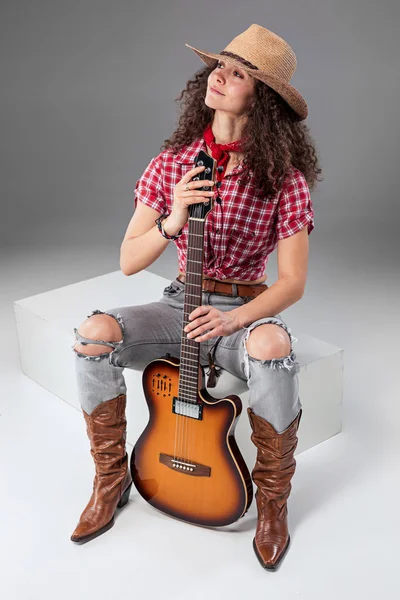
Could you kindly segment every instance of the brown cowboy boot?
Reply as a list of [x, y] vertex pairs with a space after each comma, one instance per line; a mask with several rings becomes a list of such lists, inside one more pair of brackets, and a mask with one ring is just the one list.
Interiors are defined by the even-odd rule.
[[82, 544], [105, 532], [114, 525], [114, 515], [116, 507], [121, 508], [128, 502], [132, 481], [128, 460], [128, 456], [125, 450], [126, 432], [126, 420], [125, 416], [126, 400], [126, 395], [122, 394], [117, 397], [101, 403], [95, 409], [90, 415], [82, 409], [86, 424], [86, 428], [91, 447], [91, 452], [95, 465], [95, 473], [92, 495], [80, 518], [79, 522], [70, 539], [74, 542]]
[[253, 432], [251, 438], [257, 449], [256, 463], [252, 473], [253, 480], [257, 486], [256, 497], [258, 516], [256, 533], [253, 542], [253, 547], [260, 564], [266, 569], [275, 570], [288, 548], [290, 540], [287, 519], [287, 502], [291, 489], [290, 481], [295, 472], [296, 462], [294, 454], [298, 442], [297, 433], [302, 413], [302, 409], [286, 430], [278, 434], [271, 424], [248, 408], [248, 415]]

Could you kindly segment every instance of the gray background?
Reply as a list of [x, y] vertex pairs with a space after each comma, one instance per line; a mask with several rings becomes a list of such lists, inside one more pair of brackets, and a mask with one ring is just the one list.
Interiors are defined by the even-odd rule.
[[[324, 177], [313, 194], [316, 226], [310, 237], [310, 259], [306, 293], [301, 302], [288, 309], [287, 318], [295, 317], [297, 326], [340, 345], [340, 315], [353, 315], [353, 331], [361, 315], [354, 307], [362, 305], [371, 318], [387, 313], [395, 299], [398, 276], [399, 241], [398, 162], [399, 119], [396, 113], [399, 95], [398, 38], [399, 6], [389, 2], [307, 0], [270, 3], [252, 1], [245, 9], [242, 2], [215, 2], [206, 0], [199, 4], [179, 1], [83, 1], [1, 2], [1, 186], [2, 219], [0, 237], [3, 281], [11, 294], [11, 275], [20, 274], [20, 297], [119, 269], [119, 248], [132, 213], [135, 182], [177, 124], [178, 108], [174, 100], [202, 62], [184, 42], [204, 50], [221, 51], [231, 39], [253, 23], [260, 23], [285, 38], [297, 54], [298, 66], [292, 81], [310, 105], [307, 123], [316, 142]], [[173, 242], [149, 270], [173, 278], [177, 272], [177, 255]], [[276, 279], [275, 251], [267, 267], [268, 283]], [[377, 290], [379, 301], [372, 300], [371, 290]], [[331, 333], [323, 330], [328, 324], [333, 326]]]
[[[364, 335], [369, 343], [355, 383], [359, 385], [368, 364], [390, 354], [390, 344], [396, 342], [392, 332], [399, 329], [397, 304], [399, 240], [398, 163], [399, 118], [396, 112], [399, 95], [398, 38], [399, 6], [388, 2], [308, 0], [271, 3], [214, 2], [207, 0], [199, 4], [174, 1], [10, 2], [1, 2], [1, 155], [2, 159], [1, 278], [5, 302], [119, 269], [119, 247], [132, 214], [135, 182], [177, 124], [178, 107], [174, 100], [202, 62], [184, 42], [204, 50], [219, 51], [252, 23], [260, 23], [285, 38], [295, 51], [299, 64], [292, 80], [310, 106], [307, 123], [316, 142], [324, 178], [312, 195], [315, 212], [315, 228], [310, 236], [309, 270], [306, 291], [301, 301], [287, 309], [284, 315], [295, 332], [304, 331], [345, 348], [353, 377], [356, 367], [351, 351]], [[172, 279], [178, 271], [176, 248], [172, 242], [149, 270]], [[276, 279], [276, 250], [267, 263], [268, 284]], [[391, 421], [391, 410], [380, 410], [379, 417]], [[381, 327], [370, 338], [372, 321]], [[362, 418], [356, 409], [353, 420]], [[377, 418], [373, 405], [371, 419]], [[382, 335], [383, 347], [376, 341]]]
[[[187, 598], [188, 588], [169, 591], [168, 582], [185, 584], [196, 566], [194, 597], [222, 598], [227, 589], [234, 599], [271, 590], [275, 598], [327, 598], [398, 598], [396, 570], [399, 493], [398, 460], [400, 453], [398, 371], [399, 308], [399, 204], [398, 197], [399, 11], [399, 2], [350, 0], [211, 1], [34, 1], [0, 1], [0, 114], [1, 124], [0, 325], [2, 329], [0, 416], [0, 456], [12, 458], [0, 461], [6, 493], [2, 496], [7, 556], [3, 556], [3, 582], [8, 598], [106, 598], [133, 595], [138, 553], [147, 559], [148, 573], [139, 573], [138, 587], [152, 581], [154, 597]], [[307, 122], [316, 141], [325, 178], [313, 194], [316, 227], [311, 234], [308, 281], [304, 297], [282, 313], [295, 336], [305, 332], [344, 348], [343, 432], [300, 455], [288, 513], [295, 542], [281, 573], [271, 578], [254, 562], [250, 538], [231, 538], [219, 532], [211, 562], [209, 532], [186, 527], [164, 520], [150, 510], [141, 538], [135, 501], [118, 528], [83, 554], [70, 546], [69, 537], [82, 496], [91, 487], [91, 463], [81, 415], [22, 374], [12, 302], [22, 298], [119, 269], [119, 248], [133, 210], [133, 193], [136, 180], [176, 125], [178, 114], [174, 100], [189, 79], [203, 64], [184, 42], [204, 50], [218, 51], [254, 22], [264, 26], [286, 39], [297, 53], [298, 67], [292, 82], [306, 98], [310, 112]], [[176, 248], [172, 243], [149, 270], [172, 279], [177, 273]], [[189, 545], [186, 558], [196, 557], [178, 576], [174, 556]], [[274, 252], [267, 267], [268, 283], [276, 280], [276, 257]], [[152, 543], [170, 548], [156, 562]], [[53, 348], [37, 348], [44, 363]], [[204, 577], [197, 578], [197, 559]], [[118, 565], [118, 578], [109, 568]]]
[[[184, 43], [212, 51], [222, 50], [233, 37], [255, 22], [274, 30], [292, 45], [299, 63], [291, 83], [304, 95], [309, 106], [308, 124], [320, 154], [325, 179], [313, 195], [316, 213], [313, 243], [331, 233], [346, 238], [349, 255], [365, 244], [375, 248], [375, 262], [382, 258], [389, 230], [395, 232], [399, 217], [397, 194], [398, 102], [399, 80], [397, 31], [399, 8], [392, 0], [373, 3], [362, 0], [312, 0], [250, 3], [251, 10], [243, 8], [243, 2], [226, 2], [138, 1], [38, 1], [2, 1], [1, 6], [1, 131], [2, 197], [1, 244], [13, 247], [66, 245], [105, 241], [110, 248], [118, 248], [133, 210], [133, 184], [176, 126], [177, 108], [174, 100], [189, 78], [203, 63]], [[169, 251], [159, 261], [172, 259]], [[116, 265], [112, 257], [106, 269]]]

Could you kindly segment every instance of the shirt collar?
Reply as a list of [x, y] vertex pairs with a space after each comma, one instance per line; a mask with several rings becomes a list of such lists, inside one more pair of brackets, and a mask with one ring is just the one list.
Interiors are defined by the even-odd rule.
[[189, 164], [194, 165], [197, 156], [201, 149], [207, 152], [206, 144], [203, 137], [199, 137], [190, 144], [185, 146], [179, 151], [174, 155], [174, 160], [181, 164]]

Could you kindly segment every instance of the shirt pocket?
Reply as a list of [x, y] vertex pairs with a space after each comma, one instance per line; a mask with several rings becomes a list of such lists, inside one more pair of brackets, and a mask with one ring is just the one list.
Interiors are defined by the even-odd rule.
[[227, 245], [227, 252], [229, 256], [231, 253], [243, 255], [247, 257], [257, 253], [266, 243], [266, 234], [263, 232], [241, 230], [237, 228], [233, 228], [230, 233]]

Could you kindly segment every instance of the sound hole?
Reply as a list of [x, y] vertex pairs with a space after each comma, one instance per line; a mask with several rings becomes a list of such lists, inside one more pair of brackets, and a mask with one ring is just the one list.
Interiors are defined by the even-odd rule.
[[166, 397], [171, 395], [172, 387], [171, 378], [166, 375], [162, 375], [161, 373], [158, 373], [153, 376], [152, 380], [152, 384], [153, 392], [157, 395], [161, 395]]

